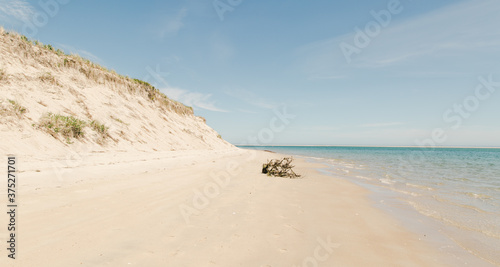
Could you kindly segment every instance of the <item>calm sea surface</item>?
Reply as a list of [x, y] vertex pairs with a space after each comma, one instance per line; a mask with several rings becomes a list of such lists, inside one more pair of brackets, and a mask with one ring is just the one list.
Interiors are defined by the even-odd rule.
[[371, 147], [324, 147], [308, 146], [304, 147], [286, 146], [252, 147], [246, 146], [242, 148], [260, 149], [301, 156], [323, 163], [327, 166], [326, 173], [344, 178], [376, 190], [390, 192], [396, 195], [399, 200], [418, 212], [443, 226], [443, 233], [452, 241], [472, 254], [500, 267], [500, 149], [452, 148], [405, 148]]

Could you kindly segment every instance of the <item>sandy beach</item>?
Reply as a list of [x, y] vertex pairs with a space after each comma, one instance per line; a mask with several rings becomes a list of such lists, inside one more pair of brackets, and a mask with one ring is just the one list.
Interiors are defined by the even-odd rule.
[[[237, 148], [227, 141], [190, 107], [171, 99], [147, 82], [122, 75], [75, 55], [69, 55], [15, 33], [7, 33], [0, 27], [0, 140], [0, 153], [3, 157], [5, 174], [15, 166], [16, 181], [8, 182], [0, 190], [6, 212], [0, 214], [0, 239], [4, 244], [0, 266], [220, 266], [257, 266], [261, 267], [298, 266], [455, 266], [446, 253], [422, 233], [408, 227], [404, 221], [377, 207], [368, 190], [339, 176], [320, 174], [324, 165], [296, 158], [294, 171], [303, 176], [298, 179], [269, 177], [261, 173], [263, 162], [288, 156], [276, 153]], [[257, 135], [260, 139], [263, 133], [272, 136], [285, 128], [293, 116], [282, 108]], [[15, 228], [5, 227], [14, 220]], [[17, 157], [10, 164], [9, 154]], [[6, 250], [13, 244], [16, 251]], [[15, 184], [15, 195], [10, 192]]]
[[[372, 206], [364, 189], [348, 182], [319, 174], [316, 170], [320, 165], [308, 163], [301, 159], [296, 160], [296, 171], [304, 176], [299, 179], [268, 177], [260, 173], [261, 163], [281, 155], [266, 152], [235, 149], [210, 151], [206, 150], [145, 153], [89, 153], [81, 156], [86, 159], [57, 177], [52, 166], [62, 158], [43, 159], [32, 157], [18, 157], [19, 179], [19, 232], [17, 260], [13, 261], [4, 256], [0, 258], [0, 266], [443, 266], [438, 255], [419, 236], [408, 231], [397, 221]], [[6, 213], [2, 213], [2, 221], [7, 220]]]

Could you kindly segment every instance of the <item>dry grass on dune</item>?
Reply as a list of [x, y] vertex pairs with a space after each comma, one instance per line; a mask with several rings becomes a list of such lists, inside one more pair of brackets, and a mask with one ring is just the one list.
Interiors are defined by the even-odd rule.
[[[5, 36], [9, 36], [13, 51], [27, 59], [36, 59], [36, 63], [49, 68], [58, 69], [68, 68], [77, 70], [83, 74], [91, 81], [98, 84], [105, 84], [113, 88], [121, 88], [140, 95], [146, 95], [149, 100], [160, 105], [160, 107], [179, 114], [188, 115], [193, 115], [193, 109], [167, 97], [156, 88], [147, 82], [138, 79], [134, 79], [126, 76], [120, 75], [113, 71], [94, 63], [75, 54], [69, 55], [65, 54], [59, 49], [55, 50], [51, 45], [45, 45], [38, 41], [31, 41], [25, 36], [14, 33], [6, 32], [2, 29], [0, 33]], [[39, 78], [44, 82], [51, 83], [57, 85], [57, 80], [49, 73], [43, 73]], [[6, 78], [5, 72], [0, 69], [0, 81]], [[36, 65], [31, 66], [36, 67]]]
[[148, 150], [208, 149], [233, 147], [207, 125], [204, 118], [195, 116], [192, 108], [169, 98], [147, 82], [121, 75], [74, 54], [69, 55], [50, 45], [31, 40], [24, 36], [13, 32], [7, 32], [0, 26], [0, 115], [0, 133], [28, 142], [35, 146], [51, 148], [55, 146], [62, 149], [74, 143], [99, 146], [123, 150], [135, 149]]
[[15, 116], [18, 118], [22, 118], [23, 114], [27, 112], [26, 108], [20, 105], [15, 101], [9, 99], [7, 102], [9, 103], [2, 103], [5, 102], [0, 100], [0, 115], [5, 116]]

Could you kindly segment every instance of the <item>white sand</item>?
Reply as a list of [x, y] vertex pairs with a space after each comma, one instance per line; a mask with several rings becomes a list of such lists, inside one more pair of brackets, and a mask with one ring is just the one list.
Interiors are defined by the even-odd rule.
[[[48, 161], [23, 162], [22, 156], [18, 160], [25, 171], [20, 174], [18, 259], [13, 261], [4, 256], [0, 257], [0, 266], [311, 266], [315, 262], [320, 266], [439, 266], [437, 254], [415, 235], [407, 231], [396, 221], [371, 206], [363, 189], [342, 180], [320, 175], [314, 169], [315, 165], [298, 160], [297, 171], [306, 177], [299, 179], [271, 178], [259, 173], [262, 162], [277, 155], [264, 152], [234, 150], [212, 151], [95, 154], [86, 156], [83, 164], [67, 170], [61, 179], [56, 179]], [[4, 223], [7, 219], [4, 212], [0, 219]]]

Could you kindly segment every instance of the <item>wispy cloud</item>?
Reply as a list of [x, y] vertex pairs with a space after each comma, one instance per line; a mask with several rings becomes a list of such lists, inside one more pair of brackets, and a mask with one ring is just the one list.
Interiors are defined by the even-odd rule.
[[216, 33], [211, 36], [209, 43], [210, 53], [213, 61], [217, 63], [225, 63], [229, 61], [233, 58], [236, 53], [236, 50], [231, 41], [226, 36]]
[[[500, 2], [495, 0], [469, 0], [455, 4], [418, 16], [403, 20], [394, 19], [387, 28], [383, 28], [380, 34], [372, 39], [369, 45], [361, 50], [361, 54], [353, 54], [352, 61], [349, 65], [339, 45], [343, 42], [353, 44], [355, 32], [308, 44], [298, 49], [297, 52], [303, 72], [311, 79], [315, 77], [342, 77], [353, 71], [365, 69], [382, 68], [393, 68], [397, 70], [404, 68], [415, 70], [421, 66], [437, 71], [444, 69], [453, 70], [458, 76], [465, 67], [472, 69], [477, 65], [479, 67], [484, 66], [485, 61], [492, 61], [491, 55], [500, 54], [500, 34], [497, 29], [500, 24]], [[360, 22], [359, 27], [364, 28], [364, 22]], [[457, 64], [461, 62], [467, 62], [467, 64]], [[410, 9], [411, 5], [404, 8]]]
[[400, 122], [387, 122], [385, 123], [373, 123], [360, 125], [359, 127], [368, 128], [373, 128], [386, 127], [395, 126], [404, 125], [404, 123]]
[[178, 33], [184, 26], [184, 21], [183, 23], [184, 18], [188, 15], [188, 9], [186, 8], [182, 8], [176, 13], [172, 15], [168, 16], [165, 17], [162, 25], [160, 25], [159, 36], [162, 38], [169, 35], [174, 35]]
[[163, 76], [168, 75], [168, 73], [162, 72], [158, 64], [155, 71], [150, 67], [145, 67], [148, 73], [144, 79], [146, 81], [150, 82], [154, 87], [161, 88], [160, 90], [170, 98], [183, 103], [194, 108], [198, 108], [207, 110], [211, 111], [222, 112], [227, 112], [226, 110], [216, 107], [215, 101], [211, 100], [212, 94], [208, 94], [196, 92], [170, 86]]
[[268, 109], [273, 109], [280, 105], [279, 104], [264, 98], [258, 96], [254, 93], [250, 91], [242, 89], [234, 89], [230, 91], [225, 92], [227, 93], [226, 94], [233, 97], [243, 101], [254, 106], [261, 108]]
[[344, 75], [322, 75], [314, 74], [307, 78], [310, 80], [334, 80], [346, 78], [346, 76]]
[[22, 0], [0, 0], [0, 19], [3, 21], [7, 21], [11, 23], [18, 22], [23, 22], [28, 21], [32, 19], [35, 12], [35, 8], [26, 1]]
[[242, 109], [238, 109], [239, 112], [250, 114], [258, 114], [258, 112], [248, 110]]
[[211, 111], [222, 112], [226, 112], [228, 111], [215, 107], [215, 101], [211, 101], [212, 94], [206, 94], [195, 92], [191, 92], [187, 90], [176, 88], [168, 87], [170, 88], [165, 88], [160, 90], [164, 93], [170, 98], [183, 103], [186, 105], [207, 110]]

